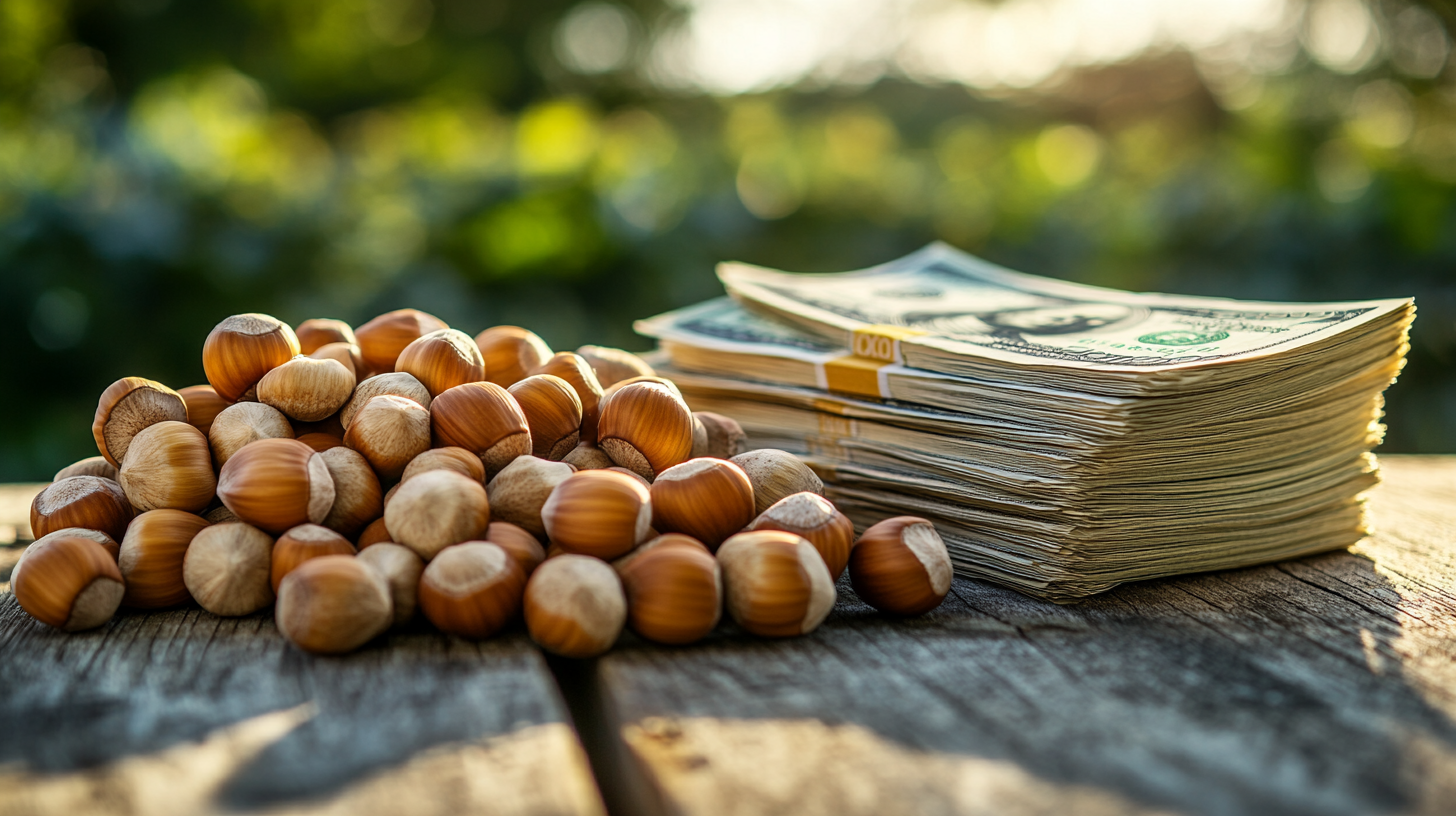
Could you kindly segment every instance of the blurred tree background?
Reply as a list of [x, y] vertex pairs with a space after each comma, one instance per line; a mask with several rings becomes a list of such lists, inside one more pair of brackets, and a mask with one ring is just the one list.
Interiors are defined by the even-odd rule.
[[1020, 270], [1120, 288], [1277, 300], [1333, 300], [1415, 295], [1420, 309], [1408, 369], [1389, 397], [1388, 451], [1456, 452], [1456, 74], [1449, 67], [1449, 9], [1397, 0], [540, 0], [212, 0], [0, 0], [0, 310], [8, 397], [0, 405], [0, 480], [38, 480], [95, 450], [88, 431], [97, 394], [120, 375], [148, 376], [177, 387], [203, 382], [199, 351], [210, 327], [231, 312], [265, 311], [292, 322], [319, 315], [360, 322], [383, 310], [415, 305], [470, 333], [500, 322], [531, 326], [558, 349], [593, 342], [643, 349], [630, 321], [719, 294], [713, 263], [733, 258], [799, 271], [847, 270], [891, 259], [938, 238]]

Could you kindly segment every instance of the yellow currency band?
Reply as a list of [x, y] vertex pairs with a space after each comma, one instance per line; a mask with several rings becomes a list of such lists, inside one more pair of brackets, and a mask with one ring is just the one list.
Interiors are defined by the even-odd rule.
[[882, 392], [879, 370], [890, 363], [852, 355], [847, 355], [826, 361], [823, 365], [825, 386], [829, 390], [876, 398], [888, 396]]
[[851, 353], [856, 356], [893, 363], [902, 363], [899, 345], [901, 340], [926, 334], [926, 332], [906, 327], [884, 324], [876, 324], [853, 330], [852, 334]]

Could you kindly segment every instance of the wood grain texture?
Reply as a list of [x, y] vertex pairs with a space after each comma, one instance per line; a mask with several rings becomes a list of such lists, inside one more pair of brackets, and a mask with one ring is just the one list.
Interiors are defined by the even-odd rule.
[[540, 653], [520, 633], [478, 645], [423, 631], [391, 636], [344, 658], [319, 658], [297, 651], [280, 638], [269, 615], [221, 619], [195, 608], [151, 614], [124, 614], [97, 631], [68, 636], [29, 619], [7, 592], [0, 604], [0, 813], [183, 813], [268, 810], [281, 812], [595, 814], [603, 811], [582, 750]]
[[959, 578], [944, 606], [922, 619], [892, 622], [860, 603], [844, 581], [835, 613], [808, 638], [767, 642], [726, 627], [698, 647], [671, 651], [627, 638], [607, 657], [564, 674], [579, 720], [612, 736], [604, 790], [618, 811], [701, 814], [999, 814], [1165, 812], [1211, 814], [1446, 814], [1456, 802], [1456, 457], [1387, 457], [1385, 481], [1371, 501], [1378, 533], [1355, 549], [1271, 566], [1128, 586], [1067, 608]]

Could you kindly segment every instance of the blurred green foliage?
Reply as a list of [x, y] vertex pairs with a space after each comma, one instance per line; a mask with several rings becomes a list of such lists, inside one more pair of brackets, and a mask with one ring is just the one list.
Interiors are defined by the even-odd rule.
[[[1415, 295], [1420, 309], [1409, 368], [1389, 397], [1388, 451], [1456, 451], [1456, 88], [1449, 69], [1414, 77], [1384, 58], [1342, 74], [1299, 54], [1275, 71], [1216, 74], [1179, 49], [1155, 49], [1133, 61], [1069, 71], [1032, 89], [992, 91], [888, 77], [867, 85], [825, 82], [730, 96], [656, 87], [632, 67], [652, 43], [641, 35], [618, 70], [569, 66], [557, 46], [569, 2], [506, 3], [502, 0], [218, 0], [206, 4], [148, 0], [0, 0], [0, 336], [9, 397], [0, 403], [0, 480], [44, 479], [66, 462], [95, 453], [88, 429], [97, 394], [120, 375], [148, 376], [178, 387], [203, 382], [199, 350], [210, 327], [232, 312], [265, 311], [292, 322], [319, 315], [360, 321], [405, 304], [430, 311], [469, 333], [500, 322], [532, 327], [558, 349], [591, 342], [643, 349], [630, 321], [720, 293], [712, 264], [733, 258], [802, 271], [850, 269], [880, 262], [939, 238], [1015, 268], [1107, 286], [1274, 300], [1333, 300]], [[651, 34], [690, 11], [643, 0], [588, 20]], [[1380, 20], [1396, 19], [1405, 5], [1375, 4]], [[590, 52], [578, 59], [614, 66], [618, 55]]]

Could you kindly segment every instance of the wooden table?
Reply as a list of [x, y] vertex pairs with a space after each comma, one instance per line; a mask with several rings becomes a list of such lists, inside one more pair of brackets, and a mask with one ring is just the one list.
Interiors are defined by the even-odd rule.
[[1386, 480], [1372, 502], [1379, 533], [1352, 550], [1266, 567], [1125, 587], [1074, 607], [1059, 607], [961, 578], [941, 609], [917, 621], [887, 621], [857, 601], [845, 584], [830, 620], [810, 638], [764, 642], [726, 625], [706, 642], [683, 650], [649, 646], [629, 636], [598, 661], [546, 660], [518, 633], [476, 646], [421, 630], [392, 636], [348, 658], [306, 657], [281, 642], [268, 615], [224, 621], [195, 609], [122, 617], [98, 632], [64, 636], [27, 619], [6, 593], [0, 605], [0, 813], [275, 811], [287, 812], [568, 813], [615, 813], [759, 814], [1456, 813], [1456, 457], [1385, 457]]

